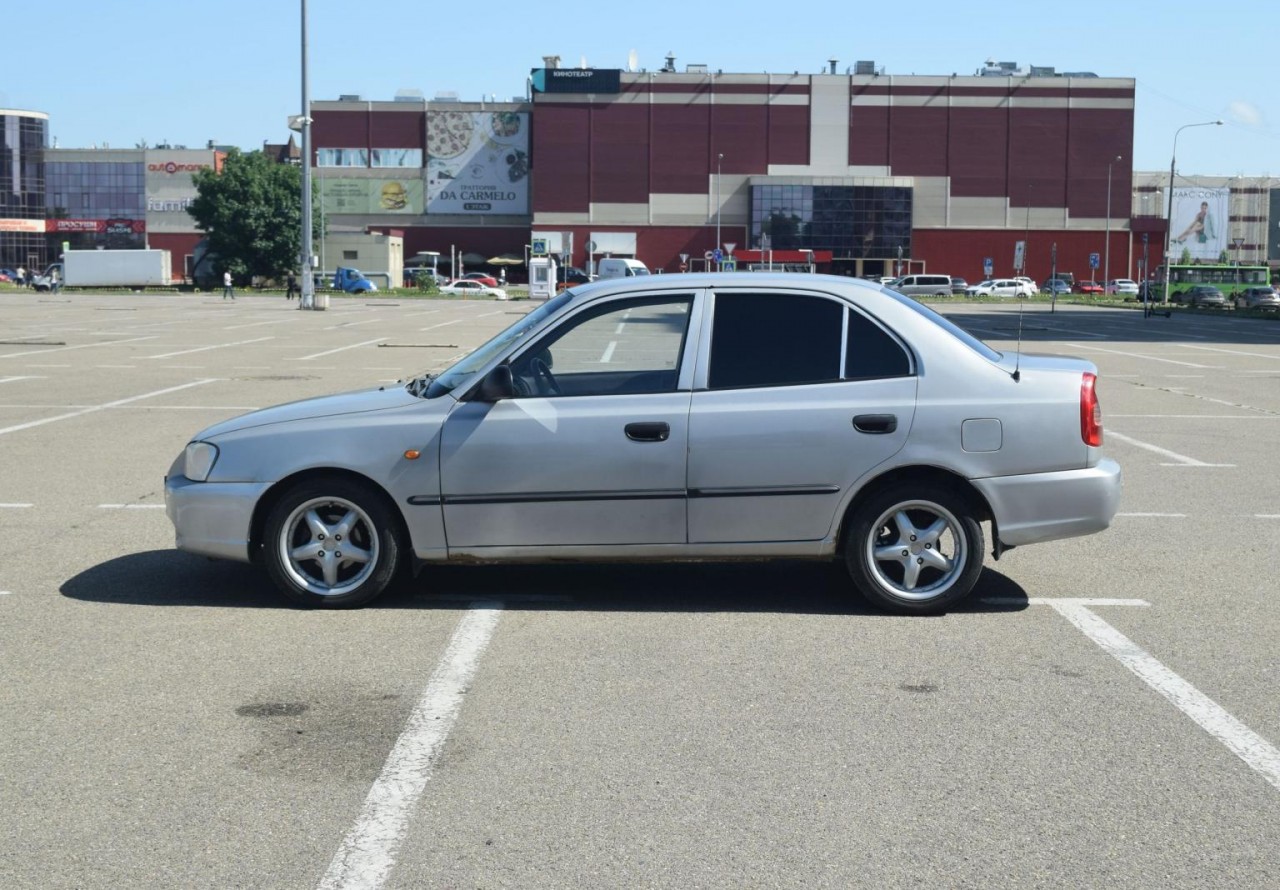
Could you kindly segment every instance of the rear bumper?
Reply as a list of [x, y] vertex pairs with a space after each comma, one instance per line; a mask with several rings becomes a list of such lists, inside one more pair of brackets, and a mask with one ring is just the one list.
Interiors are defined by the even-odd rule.
[[973, 480], [973, 485], [983, 494], [992, 510], [1000, 542], [1008, 547], [1096, 533], [1109, 526], [1118, 508], [1122, 489], [1122, 474], [1119, 464], [1111, 459], [1103, 459], [1094, 467], [1077, 470]]
[[250, 562], [249, 539], [254, 508], [269, 485], [262, 483], [196, 483], [180, 475], [169, 475], [165, 481], [166, 513], [174, 526], [176, 547], [182, 550], [211, 557]]

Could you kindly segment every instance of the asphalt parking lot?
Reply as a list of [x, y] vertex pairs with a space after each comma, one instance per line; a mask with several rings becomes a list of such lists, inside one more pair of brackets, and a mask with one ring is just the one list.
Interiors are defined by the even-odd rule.
[[[177, 553], [163, 506], [163, 474], [195, 430], [248, 409], [441, 369], [531, 308], [530, 303], [335, 298], [327, 312], [300, 312], [280, 297], [35, 295], [0, 293], [0, 662], [7, 680], [0, 694], [0, 888], [569, 887], [1280, 887], [1280, 614], [1274, 565], [1280, 546], [1280, 324], [1230, 316], [1148, 318], [1129, 310], [1033, 305], [1020, 320], [1026, 350], [1083, 355], [1098, 364], [1108, 452], [1126, 471], [1121, 514], [1104, 534], [1015, 550], [987, 565], [972, 602], [941, 618], [888, 617], [852, 596], [838, 567], [808, 564], [437, 568], [360, 612], [320, 613], [291, 608], [253, 568]], [[1017, 305], [950, 304], [944, 312], [1000, 349], [1018, 339]]]

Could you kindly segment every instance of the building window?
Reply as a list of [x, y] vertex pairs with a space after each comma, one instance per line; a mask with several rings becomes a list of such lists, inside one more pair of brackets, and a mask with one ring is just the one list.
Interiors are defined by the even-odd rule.
[[764, 185], [751, 188], [751, 244], [758, 247], [763, 235], [767, 235], [770, 247], [777, 250], [799, 249], [830, 250], [835, 258], [893, 258], [901, 247], [903, 256], [911, 256], [912, 189], [899, 187], [780, 185]]
[[370, 151], [371, 167], [421, 168], [422, 164], [422, 149], [388, 148], [379, 149], [375, 148]]
[[316, 157], [317, 166], [324, 167], [369, 167], [369, 153], [367, 149], [353, 148], [317, 148]]

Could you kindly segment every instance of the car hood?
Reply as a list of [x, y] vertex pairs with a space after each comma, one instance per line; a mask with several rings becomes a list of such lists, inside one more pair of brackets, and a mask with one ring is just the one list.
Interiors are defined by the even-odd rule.
[[420, 402], [420, 398], [410, 394], [402, 383], [387, 386], [307, 399], [258, 410], [215, 424], [203, 430], [193, 438], [200, 440], [211, 440], [225, 434], [268, 425], [340, 415], [355, 414], [397, 408]]

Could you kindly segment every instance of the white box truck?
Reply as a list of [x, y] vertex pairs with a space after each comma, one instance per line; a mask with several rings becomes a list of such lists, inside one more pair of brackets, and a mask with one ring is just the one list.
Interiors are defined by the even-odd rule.
[[171, 263], [169, 251], [156, 249], [120, 249], [116, 250], [69, 250], [64, 253], [62, 263], [55, 263], [33, 282], [36, 290], [50, 290], [53, 283], [53, 272], [55, 268], [61, 285], [71, 287], [113, 287], [138, 288], [171, 285]]

